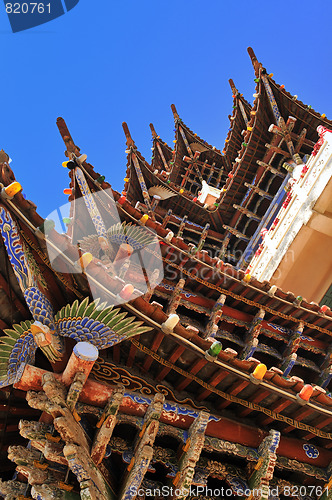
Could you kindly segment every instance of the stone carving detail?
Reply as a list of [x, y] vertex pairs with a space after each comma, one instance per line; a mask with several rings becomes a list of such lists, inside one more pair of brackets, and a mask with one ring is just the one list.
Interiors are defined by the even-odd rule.
[[296, 470], [303, 473], [303, 474], [315, 477], [320, 480], [327, 481], [328, 476], [325, 470], [310, 464], [303, 463], [296, 460], [292, 460], [278, 455], [277, 463], [278, 469]]
[[46, 434], [50, 432], [52, 427], [45, 423], [33, 421], [20, 420], [19, 425], [20, 434], [27, 439], [34, 441], [42, 441], [46, 440]]
[[206, 412], [200, 412], [198, 417], [193, 422], [189, 429], [187, 441], [183, 447], [183, 453], [179, 461], [179, 471], [173, 482], [178, 491], [183, 492], [187, 494], [174, 497], [178, 499], [182, 499], [186, 498], [190, 490], [190, 486], [193, 482], [195, 471], [195, 467], [200, 457], [201, 452], [203, 448], [205, 439], [205, 432], [209, 419], [209, 414]]
[[169, 315], [175, 313], [180, 303], [181, 298], [181, 294], [183, 290], [185, 283], [185, 279], [181, 278], [176, 285], [174, 289], [170, 300], [167, 309], [166, 314]]
[[220, 320], [222, 316], [222, 309], [224, 305], [226, 298], [225, 294], [221, 294], [218, 299], [215, 303], [211, 311], [204, 335], [204, 338], [213, 337], [214, 337], [218, 329], [218, 323]]
[[19, 465], [33, 465], [34, 461], [38, 461], [40, 457], [40, 453], [34, 450], [30, 450], [22, 446], [9, 446], [8, 451], [8, 459], [14, 462]]
[[280, 432], [273, 430], [271, 430], [268, 436], [263, 440], [258, 449], [260, 457], [249, 480], [249, 485], [251, 489], [261, 493], [261, 495], [254, 498], [268, 500], [269, 492], [269, 482], [273, 477], [274, 469], [277, 458], [276, 451], [279, 445], [280, 437]]
[[85, 498], [82, 493], [82, 489], [88, 489], [90, 494], [91, 500], [99, 500], [103, 498], [107, 499], [109, 496], [108, 489], [102, 475], [92, 460], [90, 456], [83, 447], [72, 443], [64, 445], [64, 454], [67, 460], [68, 465], [79, 481], [81, 488], [81, 497]]
[[132, 498], [132, 488], [138, 489], [143, 479], [153, 457], [153, 447], [154, 441], [159, 429], [159, 419], [162, 412], [165, 399], [164, 394], [156, 393], [143, 419], [143, 426], [134, 444], [133, 449], [134, 453], [128, 468], [129, 473], [123, 483], [123, 487], [119, 498], [122, 500], [128, 500]]
[[[27, 400], [30, 406], [52, 414], [54, 427], [60, 435], [62, 443], [52, 442], [47, 438], [48, 426], [40, 423], [22, 421], [20, 425], [20, 431], [22, 435], [32, 440], [32, 444], [44, 453], [45, 458], [59, 463], [68, 465], [76, 475], [81, 487], [81, 497], [93, 500], [109, 497], [108, 488], [101, 473], [96, 467], [90, 456], [90, 446], [82, 428], [74, 418], [77, 393], [83, 387], [81, 374], [77, 374], [69, 390], [50, 373], [45, 373], [42, 378], [43, 392], [37, 393], [30, 390], [27, 394]], [[21, 471], [27, 475], [30, 484], [48, 484], [54, 481], [53, 476], [47, 475], [47, 471], [37, 469], [38, 473], [34, 469]], [[35, 489], [37, 498], [42, 498], [44, 489]], [[51, 496], [50, 499], [57, 498]]]
[[41, 485], [34, 485], [31, 489], [31, 493], [32, 497], [36, 500], [63, 500], [65, 497], [65, 491], [58, 488], [57, 488], [56, 484], [45, 484]]
[[66, 402], [67, 406], [71, 412], [73, 412], [78, 401], [81, 392], [86, 381], [86, 376], [83, 372], [78, 372], [75, 376], [73, 381], [68, 391]]
[[237, 456], [243, 457], [250, 461], [258, 461], [259, 457], [257, 450], [239, 444], [233, 443], [216, 438], [213, 438], [206, 435], [205, 440], [204, 449], [208, 451], [215, 451], [229, 454]]
[[[153, 456], [153, 450], [152, 446], [146, 445], [140, 450], [140, 454], [133, 457], [134, 466], [130, 469], [129, 474], [124, 484], [123, 489], [119, 496], [119, 500], [132, 500], [133, 496], [132, 491], [138, 490], [147, 471], [150, 463]], [[131, 465], [130, 463], [129, 469]]]
[[10, 446], [8, 449], [8, 458], [17, 464], [16, 468], [17, 472], [22, 474], [28, 478], [28, 482], [30, 485], [48, 483], [54, 481], [55, 477], [52, 473], [47, 470], [47, 463], [46, 465], [46, 469], [42, 468], [43, 464], [39, 465], [40, 453], [34, 450], [30, 450], [21, 446]]
[[44, 423], [32, 421], [31, 422], [23, 420], [19, 421], [19, 427], [20, 433], [23, 437], [31, 441], [32, 448], [35, 448], [44, 454], [44, 457], [48, 460], [65, 465], [68, 463], [63, 455], [63, 444], [61, 443], [53, 442], [48, 440], [48, 435], [50, 435], [52, 428], [50, 425]]
[[103, 459], [105, 454], [106, 448], [111, 437], [115, 426], [117, 421], [117, 415], [118, 411], [123, 399], [124, 391], [124, 387], [117, 387], [114, 391], [105, 409], [97, 427], [100, 426], [95, 436], [91, 452], [91, 456], [94, 462], [98, 465]]
[[207, 461], [207, 465], [206, 467], [209, 473], [212, 477], [217, 477], [220, 479], [224, 478], [226, 475], [227, 469], [226, 465], [222, 464], [219, 462], [213, 460], [209, 460]]
[[26, 484], [16, 481], [13, 480], [9, 481], [2, 481], [0, 478], [0, 493], [4, 498], [4, 500], [16, 500], [19, 496], [20, 495], [24, 495], [26, 487]]

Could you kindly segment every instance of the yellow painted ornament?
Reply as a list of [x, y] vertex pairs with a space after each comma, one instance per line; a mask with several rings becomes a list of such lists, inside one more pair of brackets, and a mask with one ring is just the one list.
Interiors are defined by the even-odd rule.
[[90, 252], [86, 252], [78, 259], [77, 263], [77, 267], [80, 266], [83, 270], [86, 269], [93, 259], [93, 257], [91, 253]]
[[143, 224], [145, 224], [149, 218], [150, 217], [146, 214], [145, 214], [141, 217], [140, 222]]
[[12, 183], [4, 188], [4, 190], [7, 196], [11, 198], [13, 197], [22, 190], [22, 187], [19, 182], [16, 181]]
[[252, 374], [253, 377], [258, 380], [262, 380], [267, 370], [267, 368], [265, 364], [261, 363], [259, 364], [258, 364]]

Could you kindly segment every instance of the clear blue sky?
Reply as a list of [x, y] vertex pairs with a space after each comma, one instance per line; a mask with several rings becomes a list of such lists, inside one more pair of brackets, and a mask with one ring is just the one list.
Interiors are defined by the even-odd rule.
[[0, 5], [0, 42], [2, 46], [2, 85], [0, 146], [13, 158], [12, 167], [28, 198], [37, 203], [39, 213], [44, 217], [55, 208], [68, 200], [62, 191], [68, 184], [67, 172], [62, 166], [64, 147], [55, 123], [58, 116], [64, 116], [75, 141], [98, 171], [105, 175], [114, 188], [122, 190], [126, 163], [125, 144], [121, 123], [127, 121], [132, 135], [143, 155], [149, 160], [151, 152], [150, 122], [154, 123], [157, 132], [167, 142], [173, 146], [173, 119], [169, 104], [175, 103], [183, 121], [212, 145], [222, 148], [229, 125], [228, 116], [232, 110], [232, 99], [228, 79], [232, 78], [251, 103], [254, 90], [254, 74], [246, 48], [251, 45], [260, 61], [274, 74], [274, 79], [316, 110], [332, 118], [331, 88], [332, 74], [331, 68], [332, 54], [330, 30], [332, 7], [331, 1], [293, 0], [264, 1], [188, 0], [123, 1], [99, 0], [80, 0], [79, 4], [65, 15], [42, 26], [15, 34], [11, 32], [3, 4]]

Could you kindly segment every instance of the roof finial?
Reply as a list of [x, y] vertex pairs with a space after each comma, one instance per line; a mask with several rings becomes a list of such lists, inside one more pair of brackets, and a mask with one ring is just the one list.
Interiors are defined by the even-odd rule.
[[179, 120], [179, 116], [177, 112], [176, 108], [174, 104], [171, 104], [171, 108], [173, 113], [174, 119], [175, 121]]
[[152, 123], [149, 124], [151, 130], [153, 139], [156, 139], [157, 138], [157, 134], [154, 127]]
[[255, 72], [256, 76], [259, 77], [259, 70], [262, 66], [261, 63], [259, 63], [253, 50], [251, 47], [248, 47], [247, 50], [252, 62]]
[[69, 131], [65, 121], [62, 117], [58, 117], [56, 122], [60, 133], [62, 137], [62, 138], [65, 143], [67, 150], [66, 156], [69, 156], [70, 153], [74, 153], [76, 156], [80, 156], [80, 147], [76, 146]]
[[9, 163], [9, 161], [10, 159], [8, 154], [2, 149], [0, 151], [0, 164], [5, 163]]
[[127, 140], [126, 141], [127, 146], [130, 148], [130, 147], [134, 147], [135, 149], [135, 143], [132, 138], [127, 124], [128, 123], [124, 122], [123, 121], [122, 126]]
[[232, 79], [229, 79], [229, 83], [234, 97], [238, 94], [238, 91]]

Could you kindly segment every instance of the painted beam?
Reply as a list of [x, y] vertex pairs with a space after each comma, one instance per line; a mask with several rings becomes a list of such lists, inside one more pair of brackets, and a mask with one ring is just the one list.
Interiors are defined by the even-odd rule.
[[[265, 435], [266, 432], [256, 427], [251, 427], [240, 422], [235, 421], [218, 416], [210, 419], [207, 428], [206, 435], [236, 443], [240, 443], [246, 446], [257, 448]], [[319, 451], [319, 455], [316, 459], [312, 459], [307, 456], [303, 449], [303, 444], [306, 442], [296, 439], [282, 437], [279, 445], [278, 454], [288, 458], [294, 459], [321, 467], [326, 467], [332, 460], [332, 451], [318, 447]], [[78, 401], [99, 407], [104, 407], [114, 391], [114, 386], [106, 385], [91, 379], [87, 379]], [[35, 391], [43, 390], [42, 377], [48, 371], [29, 365], [25, 365], [21, 379], [13, 385], [16, 388], [26, 392], [30, 390]], [[120, 412], [131, 415], [144, 416], [150, 403], [148, 398], [140, 394], [135, 397], [135, 394], [125, 393], [124, 399], [120, 408]], [[174, 425], [179, 428], [188, 429], [194, 418], [187, 414], [176, 413], [178, 405], [172, 402], [173, 411], [167, 404], [159, 420], [165, 424]], [[52, 374], [56, 379], [61, 380], [61, 374]]]

